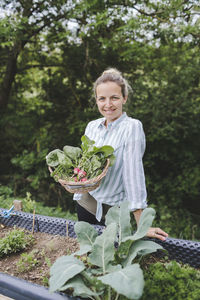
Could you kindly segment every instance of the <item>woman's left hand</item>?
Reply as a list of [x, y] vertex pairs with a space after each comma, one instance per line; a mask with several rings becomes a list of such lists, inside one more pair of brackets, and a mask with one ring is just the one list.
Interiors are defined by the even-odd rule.
[[150, 227], [147, 233], [147, 235], [148, 237], [160, 239], [161, 241], [165, 241], [168, 236], [168, 234], [159, 228]]

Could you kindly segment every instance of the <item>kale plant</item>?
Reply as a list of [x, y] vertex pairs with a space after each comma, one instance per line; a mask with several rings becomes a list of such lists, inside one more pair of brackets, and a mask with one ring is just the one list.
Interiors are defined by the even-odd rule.
[[100, 236], [94, 228], [94, 227], [86, 222], [77, 222], [75, 226], [75, 230], [80, 247], [80, 250], [68, 256], [63, 256], [57, 259], [50, 269], [50, 278], [49, 283], [51, 292], [58, 291], [66, 291], [69, 289], [73, 289], [73, 296], [80, 296], [80, 297], [100, 300], [101, 299], [117, 299], [121, 294], [129, 299], [138, 299], [142, 296], [144, 284], [143, 272], [139, 264], [134, 262], [134, 259], [156, 251], [163, 248], [153, 241], [142, 239], [146, 234], [155, 216], [155, 210], [151, 208], [146, 208], [143, 212], [140, 219], [137, 230], [133, 235], [130, 220], [130, 212], [128, 208], [128, 203], [124, 203], [119, 207], [115, 206], [110, 209], [106, 216], [106, 227]]

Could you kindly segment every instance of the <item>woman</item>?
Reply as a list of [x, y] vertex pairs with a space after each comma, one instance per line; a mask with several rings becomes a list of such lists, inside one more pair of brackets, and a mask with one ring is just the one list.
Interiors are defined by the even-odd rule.
[[[102, 181], [101, 185], [96, 189], [86, 194], [74, 194], [74, 200], [77, 200], [77, 212], [79, 221], [85, 221], [94, 224], [104, 224], [104, 217], [109, 208], [115, 205], [119, 205], [123, 201], [130, 201], [130, 210], [133, 212], [137, 225], [143, 209], [147, 207], [146, 198], [147, 197], [142, 159], [145, 149], [145, 136], [143, 130], [142, 123], [138, 120], [128, 117], [123, 110], [123, 105], [127, 102], [129, 85], [118, 70], [114, 69], [108, 69], [98, 78], [94, 84], [94, 92], [98, 109], [103, 118], [92, 121], [86, 127], [85, 133], [90, 139], [95, 141], [96, 146], [110, 145], [115, 149], [114, 153], [116, 160], [113, 166], [109, 168], [106, 176]], [[169, 235], [159, 228], [150, 228], [146, 236], [157, 238], [163, 241]]]

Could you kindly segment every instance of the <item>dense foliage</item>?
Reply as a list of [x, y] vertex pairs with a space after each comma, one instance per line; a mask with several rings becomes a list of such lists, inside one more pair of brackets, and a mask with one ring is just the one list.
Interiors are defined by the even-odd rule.
[[[199, 14], [199, 1], [195, 0], [146, 1], [142, 0], [71, 1], [55, 0], [46, 1], [28, 0], [3, 0], [0, 19], [0, 139], [1, 146], [0, 159], [0, 179], [2, 186], [11, 188], [13, 196], [24, 196], [29, 191], [37, 201], [43, 201], [47, 205], [57, 205], [74, 212], [72, 197], [50, 178], [45, 161], [46, 154], [56, 148], [61, 148], [65, 145], [80, 146], [80, 138], [84, 133], [85, 125], [91, 120], [100, 116], [94, 104], [92, 93], [92, 83], [108, 65], [120, 69], [128, 80], [133, 90], [129, 97], [126, 109], [128, 115], [141, 120], [146, 134], [147, 146], [144, 161], [149, 204], [155, 206], [158, 213], [157, 221], [165, 227], [172, 223], [171, 232], [179, 237], [200, 238], [198, 222], [200, 213], [199, 196], [200, 166], [199, 162], [200, 128], [199, 116], [200, 110], [199, 61], [200, 57], [199, 50], [200, 29]], [[186, 232], [180, 234], [179, 224], [180, 214], [183, 231], [190, 224]]]
[[200, 272], [186, 265], [181, 265], [173, 260], [172, 262], [164, 263], [158, 262], [152, 265], [144, 272], [145, 282], [144, 293], [141, 299], [142, 300], [154, 299], [157, 300], [161, 299], [161, 294], [163, 299], [170, 300], [180, 300], [184, 299], [197, 300], [199, 299], [200, 281]]

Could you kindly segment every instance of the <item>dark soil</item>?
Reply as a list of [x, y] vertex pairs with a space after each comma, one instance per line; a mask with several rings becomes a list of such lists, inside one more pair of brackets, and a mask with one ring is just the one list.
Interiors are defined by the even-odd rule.
[[[34, 244], [22, 252], [17, 253], [7, 256], [0, 258], [0, 272], [6, 273], [13, 276], [24, 279], [30, 282], [46, 286], [48, 285], [49, 273], [50, 267], [55, 261], [59, 257], [63, 255], [67, 255], [76, 251], [79, 250], [79, 245], [76, 240], [76, 239], [64, 236], [47, 234], [45, 233], [37, 232], [33, 234], [34, 239]], [[0, 239], [2, 238], [14, 228], [12, 227], [6, 227], [0, 224]], [[19, 261], [22, 253], [31, 254], [32, 259], [28, 262], [19, 264]], [[31, 232], [20, 229], [30, 234]]]

